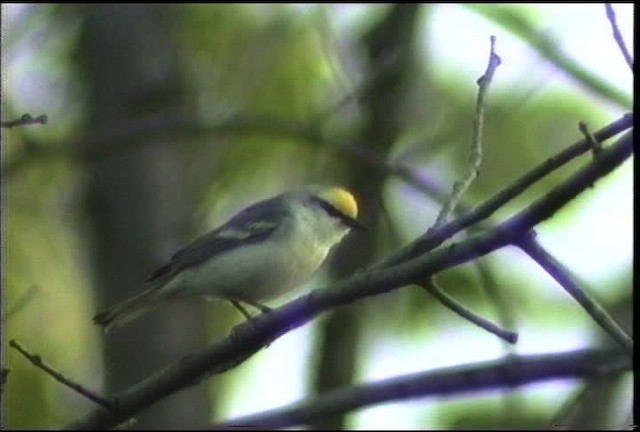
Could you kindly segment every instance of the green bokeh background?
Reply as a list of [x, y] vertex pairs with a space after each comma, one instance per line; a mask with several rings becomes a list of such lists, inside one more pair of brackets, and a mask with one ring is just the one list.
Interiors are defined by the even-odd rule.
[[[190, 221], [180, 238], [184, 242], [224, 221], [230, 214], [252, 201], [307, 183], [344, 183], [349, 176], [350, 158], [334, 146], [351, 143], [367, 120], [353, 101], [338, 109], [331, 107], [362, 85], [367, 65], [359, 37], [386, 15], [387, 6], [364, 6], [349, 25], [340, 24], [335, 17], [342, 12], [337, 5], [202, 5], [171, 5], [175, 50], [186, 114], [207, 128], [174, 132], [183, 148]], [[7, 345], [10, 339], [18, 340], [63, 373], [97, 391], [104, 387], [103, 337], [90, 321], [99, 306], [94, 295], [87, 227], [91, 222], [80, 204], [89, 170], [83, 159], [63, 149], [94, 130], [87, 116], [89, 96], [78, 45], [85, 11], [77, 5], [3, 5], [3, 120], [19, 117], [24, 112], [49, 115], [49, 125], [3, 129], [3, 167], [12, 169], [3, 171], [3, 314], [11, 312], [3, 323], [3, 366], [11, 369], [3, 392], [6, 428], [56, 428], [93, 409], [92, 403], [76, 395], [34, 367]], [[533, 88], [526, 76], [521, 88], [502, 88], [499, 68], [490, 93], [484, 132], [485, 151], [480, 175], [466, 195], [467, 203], [478, 204], [535, 166], [580, 138], [576, 123], [586, 121], [595, 131], [631, 108], [632, 89], [621, 90], [603, 80], [595, 90], [577, 60], [563, 54], [559, 62], [531, 33], [542, 26], [544, 11], [537, 6], [468, 6], [464, 7], [502, 32], [513, 33], [538, 54], [538, 66], [562, 69], [569, 85]], [[400, 133], [389, 152], [391, 159], [402, 161], [448, 186], [461, 176], [466, 164], [476, 84], [463, 73], [446, 73], [438, 59], [416, 50]], [[481, 259], [512, 308], [517, 322], [553, 335], [567, 327], [581, 327], [598, 342], [596, 327], [570, 299], [548, 294], [560, 289], [544, 275], [532, 280], [523, 275], [521, 266], [534, 266], [506, 251]], [[469, 326], [413, 287], [362, 302], [366, 330], [354, 350], [361, 377], [371, 361], [366, 347], [383, 339], [407, 339], [416, 345], [452, 327]], [[437, 415], [424, 415], [415, 428], [446, 428], [541, 427], [576, 389], [550, 404], [545, 395], [527, 397], [525, 388], [508, 396], [489, 396], [440, 401]], [[426, 230], [436, 214], [439, 204], [389, 175], [381, 192], [388, 216], [373, 229], [377, 256], [384, 256]], [[438, 276], [447, 292], [477, 312], [498, 321], [500, 314], [483, 288], [477, 265], [465, 265]], [[209, 386], [212, 399], [211, 421], [226, 419], [224, 407], [240, 382], [249, 379], [264, 352], [237, 369], [198, 385]], [[631, 314], [631, 257], [627, 268], [597, 288], [604, 303], [624, 323]], [[542, 180], [497, 213], [494, 221], [509, 216], [581, 167], [587, 159], [581, 159]], [[210, 340], [223, 337], [239, 317], [224, 304], [210, 306]], [[591, 196], [587, 193], [543, 226], [551, 231], [568, 225]], [[414, 37], [422, 48], [430, 46], [425, 34], [439, 5], [421, 6], [419, 28]], [[304, 361], [311, 375], [317, 355], [311, 350]], [[360, 423], [353, 413], [346, 424], [351, 427], [375, 426]], [[519, 419], [504, 414], [517, 402]], [[509, 62], [509, 52], [501, 52], [498, 38], [498, 52]]]

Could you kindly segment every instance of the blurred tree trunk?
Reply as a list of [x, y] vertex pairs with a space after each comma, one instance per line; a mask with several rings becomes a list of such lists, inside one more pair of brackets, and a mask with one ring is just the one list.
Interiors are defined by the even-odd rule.
[[[177, 249], [187, 226], [189, 196], [184, 187], [185, 156], [179, 141], [158, 136], [148, 136], [143, 146], [130, 141], [130, 146], [87, 163], [86, 211], [91, 242], [90, 256], [93, 266], [98, 310], [140, 292], [146, 275]], [[83, 23], [78, 60], [81, 74], [87, 85], [88, 128], [92, 130], [114, 127], [121, 121], [128, 121], [155, 113], [174, 111], [180, 107], [182, 88], [180, 81], [179, 65], [172, 32], [176, 13], [170, 5], [87, 5], [79, 9]], [[106, 393], [111, 394], [124, 389], [206, 343], [202, 304], [178, 303], [166, 306], [104, 336], [104, 358]], [[134, 429], [201, 428], [209, 421], [210, 405], [207, 386], [199, 385], [174, 395], [146, 410], [138, 417]]]
[[[359, 145], [383, 157], [387, 155], [403, 127], [401, 108], [406, 97], [408, 80], [414, 61], [414, 36], [419, 8], [418, 4], [398, 4], [390, 7], [388, 13], [362, 38], [362, 48], [366, 53], [368, 60], [369, 91], [363, 95], [362, 108], [365, 121]], [[355, 309], [365, 307], [365, 304], [358, 304], [333, 312], [323, 323], [316, 348], [319, 358], [318, 367], [314, 380], [315, 393], [320, 394], [332, 389], [352, 384], [356, 370], [358, 342], [361, 338], [363, 314], [357, 313]], [[379, 199], [385, 177], [373, 174], [368, 164], [353, 162], [348, 169], [350, 176], [347, 183], [356, 194], [360, 204], [362, 217], [373, 233], [377, 231], [380, 215]], [[355, 233], [337, 250], [332, 262], [332, 271], [336, 278], [340, 279], [371, 262], [376, 253], [375, 235], [359, 234]], [[345, 429], [344, 415], [324, 419], [312, 426], [323, 429]]]

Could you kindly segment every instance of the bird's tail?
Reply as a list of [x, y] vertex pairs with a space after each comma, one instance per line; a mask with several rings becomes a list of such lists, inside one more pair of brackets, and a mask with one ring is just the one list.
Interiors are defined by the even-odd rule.
[[157, 295], [157, 287], [152, 287], [133, 297], [116, 304], [94, 316], [93, 320], [97, 325], [101, 326], [106, 334], [115, 327], [119, 327], [137, 318], [143, 314], [155, 308], [161, 303], [161, 299]]

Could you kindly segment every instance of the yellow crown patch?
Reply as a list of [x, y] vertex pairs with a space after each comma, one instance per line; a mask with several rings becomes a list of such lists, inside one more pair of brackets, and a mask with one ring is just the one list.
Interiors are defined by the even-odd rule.
[[329, 203], [338, 210], [344, 214], [352, 218], [356, 218], [358, 214], [358, 208], [357, 203], [353, 195], [345, 189], [335, 187], [322, 192], [318, 195], [323, 199]]

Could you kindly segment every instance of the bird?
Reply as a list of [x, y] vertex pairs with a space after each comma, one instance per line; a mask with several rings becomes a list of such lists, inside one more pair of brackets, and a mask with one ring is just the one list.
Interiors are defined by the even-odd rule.
[[213, 299], [227, 300], [249, 320], [253, 318], [241, 304], [251, 305], [264, 313], [272, 309], [262, 304], [293, 290], [311, 278], [337, 244], [353, 229], [366, 230], [366, 226], [358, 220], [358, 204], [353, 194], [343, 187], [313, 185], [281, 193], [273, 197], [259, 201], [241, 210], [220, 226], [194, 240], [173, 254], [168, 262], [150, 274], [145, 281], [146, 288], [140, 293], [110, 307], [94, 316], [93, 321], [106, 332], [123, 325], [166, 302], [181, 298], [198, 296]]

